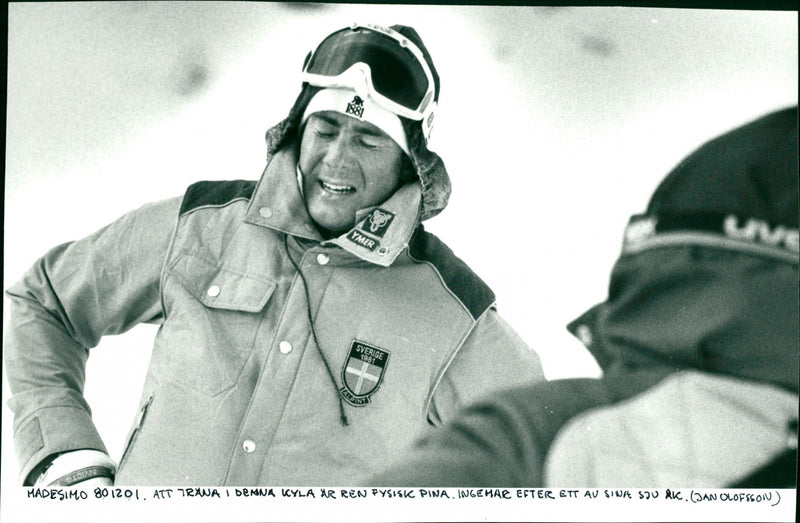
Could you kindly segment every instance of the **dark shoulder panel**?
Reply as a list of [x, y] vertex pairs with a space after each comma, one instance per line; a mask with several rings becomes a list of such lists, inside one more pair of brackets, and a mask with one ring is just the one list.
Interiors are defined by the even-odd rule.
[[204, 206], [216, 206], [223, 205], [235, 199], [242, 198], [248, 199], [252, 196], [257, 182], [249, 180], [233, 180], [231, 181], [205, 181], [197, 182], [189, 186], [185, 194], [180, 211], [181, 215], [194, 209]]
[[476, 319], [495, 302], [495, 295], [489, 286], [484, 282], [440, 240], [434, 235], [429, 233], [420, 225], [415, 232], [410, 243], [409, 250], [411, 256], [414, 260], [429, 262], [436, 268], [447, 286], [467, 308], [472, 316]]

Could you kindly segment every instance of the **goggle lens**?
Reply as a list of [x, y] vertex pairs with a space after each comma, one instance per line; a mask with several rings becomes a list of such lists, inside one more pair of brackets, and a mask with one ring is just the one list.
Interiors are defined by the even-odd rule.
[[415, 56], [409, 51], [399, 46], [397, 41], [385, 35], [363, 28], [353, 29], [348, 28], [334, 33], [324, 40], [315, 51], [306, 65], [305, 72], [325, 76], [334, 77], [340, 75], [354, 64], [361, 62], [367, 64], [370, 68], [373, 87], [378, 93], [400, 105], [414, 111], [419, 110], [429, 91], [429, 82], [425, 72]]

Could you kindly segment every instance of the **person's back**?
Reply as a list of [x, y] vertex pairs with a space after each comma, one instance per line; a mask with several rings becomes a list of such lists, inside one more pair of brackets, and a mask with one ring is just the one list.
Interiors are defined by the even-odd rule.
[[[796, 107], [772, 113], [709, 142], [676, 167], [656, 191], [645, 214], [632, 217], [626, 231], [623, 251], [612, 272], [608, 299], [572, 322], [568, 328], [586, 344], [604, 370], [602, 379], [568, 379], [516, 388], [488, 397], [468, 408], [446, 428], [419, 442], [413, 451], [368, 483], [376, 485], [638, 487], [794, 486], [795, 472], [780, 465], [797, 456], [798, 350], [800, 331], [798, 312], [798, 123]], [[782, 477], [764, 478], [771, 471], [786, 474]]]

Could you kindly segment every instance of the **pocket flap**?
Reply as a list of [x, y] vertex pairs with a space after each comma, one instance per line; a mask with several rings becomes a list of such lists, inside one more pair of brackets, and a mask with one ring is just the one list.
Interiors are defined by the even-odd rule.
[[252, 274], [216, 266], [201, 258], [183, 253], [171, 264], [170, 271], [179, 281], [197, 299], [206, 306], [212, 308], [243, 311], [248, 312], [258, 312], [264, 307], [277, 285], [274, 281]]

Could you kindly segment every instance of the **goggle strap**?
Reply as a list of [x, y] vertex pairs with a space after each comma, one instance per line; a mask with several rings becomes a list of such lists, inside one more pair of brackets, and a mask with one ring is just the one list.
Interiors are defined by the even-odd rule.
[[434, 123], [436, 110], [438, 107], [437, 101], [432, 101], [428, 106], [423, 114], [423, 117], [420, 123], [422, 128], [423, 136], [427, 145], [430, 140], [430, 137]]

